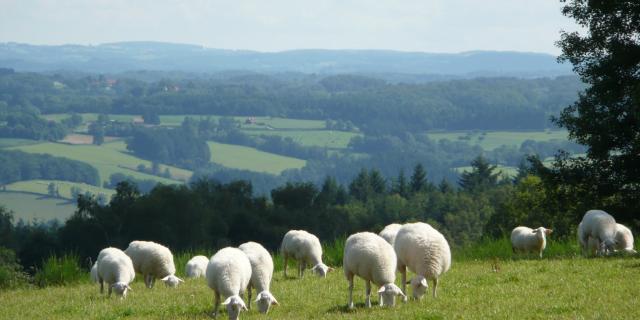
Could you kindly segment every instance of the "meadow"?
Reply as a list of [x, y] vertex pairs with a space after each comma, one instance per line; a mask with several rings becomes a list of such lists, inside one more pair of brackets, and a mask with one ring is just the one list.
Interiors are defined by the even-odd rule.
[[519, 147], [525, 140], [543, 141], [558, 140], [568, 140], [568, 133], [563, 130], [546, 130], [542, 131], [447, 131], [437, 132], [439, 131], [428, 132], [429, 139], [440, 140], [445, 139], [453, 141], [465, 141], [471, 145], [477, 145], [486, 150], [492, 150], [503, 145]]
[[44, 195], [48, 195], [48, 187], [51, 182], [58, 188], [59, 196], [68, 200], [72, 200], [71, 188], [75, 187], [80, 189], [82, 193], [89, 192], [95, 195], [104, 194], [109, 199], [116, 191], [112, 189], [103, 188], [83, 183], [72, 182], [56, 180], [27, 180], [23, 181], [19, 181], [5, 185], [7, 191], [11, 191], [32, 193]]
[[36, 221], [45, 222], [54, 219], [58, 219], [61, 223], [67, 218], [71, 216], [76, 209], [76, 204], [66, 199], [55, 199], [50, 197], [32, 193], [14, 192], [0, 192], [0, 204], [10, 210], [14, 211], [14, 216], [16, 223], [20, 218], [26, 222], [31, 222]]
[[[356, 277], [354, 292], [355, 310], [347, 309], [348, 290], [339, 259], [340, 252], [329, 253], [328, 264], [339, 267], [325, 279], [318, 278], [307, 271], [303, 279], [284, 278], [278, 256], [275, 257], [277, 267], [270, 289], [281, 305], [272, 307], [267, 317], [256, 312], [254, 303], [251, 311], [241, 313], [240, 319], [448, 319], [453, 318], [476, 319], [512, 319], [516, 318], [537, 319], [596, 319], [600, 318], [633, 319], [640, 317], [640, 300], [633, 298], [640, 294], [639, 280], [640, 260], [636, 257], [582, 258], [573, 244], [550, 242], [550, 248], [543, 259], [531, 257], [513, 257], [506, 239], [488, 242], [469, 248], [454, 250], [452, 269], [441, 277], [437, 299], [427, 295], [421, 301], [398, 302], [394, 308], [383, 308], [376, 305], [379, 297], [372, 295], [373, 309], [364, 308], [364, 282]], [[213, 291], [208, 288], [204, 279], [189, 279], [175, 290], [159, 285], [152, 289], [146, 289], [139, 275], [132, 286], [133, 290], [125, 300], [99, 294], [99, 286], [88, 282], [88, 272], [83, 279], [72, 284], [47, 287], [43, 289], [27, 288], [0, 292], [3, 309], [0, 319], [31, 318], [66, 319], [121, 319], [125, 318], [146, 319], [211, 319]], [[184, 276], [184, 264], [191, 254], [176, 255], [179, 276]], [[226, 310], [217, 319], [227, 319]]]
[[236, 145], [226, 144], [209, 141], [208, 144], [211, 151], [211, 161], [226, 167], [245, 170], [268, 173], [279, 175], [283, 170], [294, 168], [298, 169], [306, 166], [306, 161], [299, 159], [261, 151], [254, 148]]

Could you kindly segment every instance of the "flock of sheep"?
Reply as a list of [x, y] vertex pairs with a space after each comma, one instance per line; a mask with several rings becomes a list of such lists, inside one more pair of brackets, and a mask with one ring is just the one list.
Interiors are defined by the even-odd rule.
[[[343, 270], [349, 284], [349, 308], [353, 308], [353, 286], [354, 276], [362, 277], [366, 285], [366, 306], [371, 307], [371, 282], [379, 287], [378, 293], [380, 306], [394, 306], [396, 296], [401, 296], [403, 301], [407, 301], [406, 283], [411, 285], [414, 299], [420, 299], [428, 289], [428, 280], [432, 281], [432, 295], [436, 297], [439, 277], [451, 267], [451, 252], [447, 241], [441, 233], [427, 223], [388, 224], [379, 234], [368, 232], [355, 233], [346, 239], [343, 259]], [[271, 305], [279, 305], [270, 290], [274, 267], [271, 255], [263, 246], [255, 242], [247, 242], [237, 248], [227, 247], [216, 252], [210, 259], [204, 256], [194, 256], [186, 265], [186, 277], [205, 277], [208, 285], [214, 292], [215, 299], [213, 312], [216, 316], [222, 296], [226, 298], [222, 303], [226, 308], [229, 319], [238, 319], [241, 311], [250, 309], [252, 289], [256, 291], [256, 304], [260, 313], [267, 313]], [[103, 293], [105, 281], [110, 295], [112, 290], [124, 299], [137, 272], [143, 275], [147, 287], [152, 289], [156, 277], [172, 288], [184, 281], [175, 275], [175, 268], [171, 251], [162, 245], [147, 241], [133, 241], [125, 251], [112, 247], [101, 250], [91, 272], [92, 279], [100, 284], [100, 292]], [[616, 223], [612, 216], [601, 210], [589, 210], [578, 227], [578, 239], [583, 250], [604, 254], [619, 250], [636, 253], [633, 249], [633, 237], [629, 229]], [[322, 263], [322, 249], [319, 239], [314, 235], [302, 230], [291, 230], [285, 234], [279, 251], [284, 259], [284, 275], [287, 276], [287, 261], [292, 259], [298, 262], [298, 277], [302, 277], [309, 266], [314, 274], [324, 278], [333, 269]], [[514, 251], [535, 252], [541, 256], [546, 245], [546, 238], [553, 230], [542, 227], [535, 229], [517, 227], [512, 231], [511, 240]], [[396, 270], [401, 274], [401, 288], [396, 285]], [[407, 282], [406, 275], [407, 269], [414, 273], [414, 277]], [[248, 292], [248, 305], [243, 300], [244, 292]]]

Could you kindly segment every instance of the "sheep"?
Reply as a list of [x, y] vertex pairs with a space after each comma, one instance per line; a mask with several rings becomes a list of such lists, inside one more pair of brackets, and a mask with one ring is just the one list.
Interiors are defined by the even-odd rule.
[[578, 232], [579, 242], [584, 252], [585, 251], [589, 242], [589, 238], [593, 238], [593, 240], [597, 242], [597, 255], [608, 254], [614, 251], [616, 244], [616, 223], [614, 218], [607, 213], [601, 210], [588, 210], [585, 214], [578, 228]]
[[287, 277], [287, 263], [289, 258], [291, 258], [298, 261], [298, 275], [301, 279], [306, 268], [307, 264], [313, 266], [311, 271], [321, 277], [325, 277], [328, 272], [333, 271], [333, 269], [325, 265], [322, 261], [322, 248], [319, 239], [314, 235], [302, 230], [291, 230], [285, 234], [281, 246], [281, 251], [284, 261], [284, 276]]
[[633, 254], [638, 253], [633, 249], [634, 243], [634, 238], [632, 233], [630, 229], [625, 226], [621, 224], [616, 224], [616, 230], [615, 239], [616, 243], [615, 248], [617, 250], [621, 250], [626, 253], [631, 253]]
[[277, 301], [270, 291], [270, 284], [272, 279], [274, 268], [272, 257], [266, 249], [261, 245], [255, 242], [247, 242], [237, 247], [246, 254], [250, 262], [252, 271], [250, 283], [247, 289], [248, 293], [247, 303], [250, 310], [251, 306], [251, 300], [252, 286], [256, 289], [257, 297], [256, 302], [259, 312], [267, 314], [271, 305], [278, 305]]
[[252, 274], [252, 269], [250, 261], [244, 252], [239, 249], [230, 247], [227, 247], [220, 250], [210, 258], [206, 271], [206, 276], [208, 285], [214, 292], [215, 297], [213, 314], [216, 318], [220, 300], [220, 294], [228, 298], [221, 304], [226, 306], [228, 314], [230, 320], [237, 320], [241, 311], [248, 309], [241, 297], [244, 293], [250, 282]]
[[132, 261], [124, 252], [117, 248], [109, 247], [100, 251], [96, 262], [97, 266], [96, 269], [98, 281], [100, 284], [100, 293], [102, 294], [104, 290], [104, 282], [106, 282], [108, 286], [108, 295], [111, 296], [112, 288], [121, 299], [126, 297], [127, 291], [132, 290], [129, 284], [135, 279], [135, 273]]
[[379, 235], [383, 238], [392, 246], [394, 245], [395, 239], [398, 231], [401, 227], [402, 225], [395, 223], [387, 225], [382, 231], [380, 231]]
[[91, 282], [98, 283], [99, 281], [97, 271], [97, 261], [96, 261], [91, 268], [90, 275]]
[[[411, 280], [411, 284], [413, 291], [413, 297], [419, 300], [428, 288], [427, 280], [432, 280], [433, 284], [433, 298], [437, 297], [437, 292], [438, 278], [450, 268], [451, 264], [451, 255], [450, 248], [447, 241], [442, 234], [428, 224], [419, 222], [402, 225], [395, 239], [394, 247], [398, 260], [398, 269], [402, 275], [402, 292], [406, 294], [406, 270], [407, 268], [417, 275]], [[407, 302], [407, 297], [403, 296], [403, 301]]]
[[371, 282], [379, 286], [378, 294], [380, 306], [395, 306], [395, 295], [405, 296], [401, 290], [394, 284], [395, 280], [395, 273], [397, 265], [397, 260], [395, 252], [392, 246], [383, 238], [371, 232], [362, 232], [351, 235], [346, 240], [343, 259], [343, 267], [345, 275], [349, 284], [349, 300], [348, 305], [351, 310], [353, 307], [353, 285], [354, 275], [357, 275], [366, 281], [366, 299], [365, 303], [366, 307], [371, 307], [370, 295], [371, 291]]
[[551, 234], [554, 230], [541, 227], [534, 229], [522, 226], [518, 227], [514, 228], [511, 234], [511, 239], [512, 249], [514, 253], [519, 251], [522, 252], [534, 252], [538, 253], [541, 259], [543, 252], [546, 247], [546, 236]]
[[578, 226], [577, 234], [578, 242], [584, 254], [588, 255], [592, 255], [596, 254], [598, 247], [598, 242], [595, 238], [591, 237], [587, 237], [587, 238], [583, 240], [581, 236], [584, 233], [583, 228], [583, 223], [581, 222]]
[[186, 276], [189, 278], [197, 278], [205, 276], [206, 270], [209, 260], [207, 257], [200, 255], [195, 256], [188, 261], [185, 268], [186, 272]]
[[132, 259], [136, 272], [141, 273], [144, 277], [145, 284], [148, 288], [152, 288], [156, 277], [165, 283], [166, 286], [175, 287], [181, 282], [185, 282], [183, 280], [174, 275], [176, 270], [173, 260], [173, 256], [170, 250], [166, 247], [151, 241], [132, 241], [124, 252]]

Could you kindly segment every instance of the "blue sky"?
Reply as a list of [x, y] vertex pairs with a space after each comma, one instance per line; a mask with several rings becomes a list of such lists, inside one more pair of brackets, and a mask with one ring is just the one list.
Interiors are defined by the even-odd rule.
[[214, 48], [272, 51], [307, 48], [340, 49], [388, 49], [406, 51], [445, 52], [458, 52], [474, 50], [498, 50], [542, 52], [558, 54], [560, 50], [553, 45], [559, 38], [559, 30], [576, 30], [575, 23], [560, 14], [561, 5], [558, 0], [330, 0], [323, 1], [291, 0], [181, 0], [0, 0], [0, 42], [18, 42], [38, 44], [94, 44], [123, 41], [159, 41], [196, 44]]

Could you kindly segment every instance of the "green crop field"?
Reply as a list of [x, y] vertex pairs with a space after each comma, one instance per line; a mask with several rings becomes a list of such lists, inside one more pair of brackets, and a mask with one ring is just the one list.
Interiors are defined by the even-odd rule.
[[245, 130], [246, 134], [257, 135], [275, 135], [283, 137], [290, 137], [296, 142], [304, 146], [316, 146], [330, 148], [343, 149], [347, 147], [351, 139], [356, 136], [361, 136], [357, 133], [340, 131], [326, 130], [278, 130], [259, 129], [255, 130]]
[[[267, 316], [257, 313], [254, 301], [253, 308], [240, 314], [240, 319], [540, 319], [640, 319], [640, 286], [638, 286], [640, 262], [637, 258], [593, 258], [570, 257], [559, 259], [511, 259], [496, 262], [488, 260], [453, 261], [451, 270], [441, 277], [438, 289], [438, 297], [425, 296], [419, 301], [398, 302], [395, 307], [387, 308], [379, 307], [377, 294], [373, 291], [372, 298], [373, 308], [364, 308], [364, 282], [356, 277], [354, 292], [355, 309], [350, 310], [346, 307], [348, 298], [347, 282], [340, 267], [323, 279], [312, 276], [308, 270], [303, 279], [284, 279], [281, 270], [275, 273], [270, 290], [281, 305], [272, 307]], [[20, 289], [0, 292], [2, 307], [0, 319], [116, 319], [210, 319], [213, 306], [213, 291], [208, 288], [204, 279], [189, 279], [177, 288], [168, 288], [158, 284], [152, 289], [146, 289], [138, 275], [132, 286], [133, 290], [124, 300], [101, 295], [97, 284], [84, 283], [43, 289]], [[226, 311], [222, 307], [217, 319], [227, 319]]]
[[82, 193], [89, 192], [95, 195], [104, 194], [109, 199], [116, 192], [113, 190], [99, 187], [82, 183], [54, 180], [28, 180], [11, 183], [5, 186], [8, 191], [35, 193], [43, 195], [48, 195], [48, 187], [51, 182], [57, 187], [61, 197], [68, 199], [72, 199], [71, 192], [71, 187], [76, 187], [81, 189]]
[[76, 204], [64, 199], [57, 199], [46, 197], [40, 195], [18, 192], [0, 192], [0, 204], [10, 210], [14, 211], [14, 215], [15, 221], [22, 219], [28, 222], [36, 220], [41, 221], [46, 221], [56, 219], [63, 221], [67, 218], [72, 215], [76, 208]]
[[306, 165], [306, 161], [300, 159], [278, 155], [261, 151], [253, 148], [235, 145], [224, 144], [210, 141], [208, 144], [211, 151], [211, 161], [226, 167], [275, 174], [279, 174], [286, 169], [297, 168], [301, 168]]
[[[54, 156], [63, 157], [88, 163], [96, 168], [99, 172], [101, 181], [107, 181], [112, 174], [117, 172], [132, 176], [138, 179], [149, 179], [168, 184], [178, 183], [181, 181], [159, 177], [141, 172], [135, 171], [138, 165], [142, 164], [147, 167], [151, 167], [151, 162], [136, 157], [130, 154], [125, 153], [125, 144], [121, 141], [114, 141], [101, 146], [91, 145], [71, 145], [51, 142], [47, 142], [30, 145], [14, 147], [9, 149], [19, 150], [30, 153], [49, 154]], [[166, 166], [160, 166], [162, 171], [167, 167], [173, 176], [184, 178], [192, 174], [187, 170]]]
[[556, 130], [552, 131], [489, 131], [485, 132], [475, 131], [461, 131], [439, 132], [428, 132], [429, 138], [436, 140], [447, 139], [453, 141], [465, 141], [470, 144], [479, 146], [486, 150], [492, 150], [503, 145], [519, 147], [525, 140], [543, 141], [558, 140], [567, 140], [568, 132], [561, 130]]

